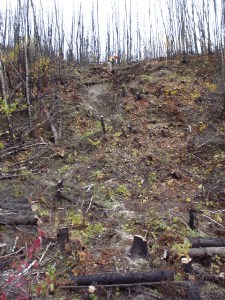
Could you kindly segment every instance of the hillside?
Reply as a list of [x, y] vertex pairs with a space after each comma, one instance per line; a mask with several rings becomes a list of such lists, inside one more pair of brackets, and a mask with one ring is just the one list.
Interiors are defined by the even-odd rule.
[[[225, 299], [224, 280], [224, 255], [210, 255], [192, 259], [192, 272], [186, 272], [185, 267], [180, 261], [180, 256], [186, 256], [190, 246], [186, 244], [186, 238], [197, 237], [223, 238], [225, 230], [224, 203], [225, 199], [224, 166], [225, 131], [223, 97], [216, 55], [192, 56], [188, 62], [182, 63], [179, 58], [169, 61], [162, 59], [134, 62], [129, 65], [116, 65], [113, 73], [109, 72], [107, 65], [64, 66], [59, 78], [47, 82], [40, 93], [33, 87], [31, 99], [33, 128], [30, 132], [27, 123], [27, 113], [24, 99], [20, 99], [11, 114], [18, 136], [14, 141], [10, 138], [4, 114], [0, 115], [0, 186], [1, 190], [0, 205], [2, 218], [12, 211], [20, 219], [32, 218], [15, 226], [1, 222], [0, 233], [0, 257], [2, 288], [11, 299], [30, 293], [33, 299], [210, 299]], [[124, 287], [97, 287], [94, 294], [88, 292], [87, 288], [70, 289], [72, 276], [111, 273], [148, 272], [160, 270], [171, 270], [175, 272], [175, 280], [152, 286], [131, 285]], [[23, 283], [15, 290], [16, 283], [8, 278], [9, 270], [16, 274], [30, 247], [34, 247], [28, 261], [36, 259], [38, 263], [37, 269], [30, 268], [23, 276]], [[132, 244], [134, 235], [141, 235], [147, 242], [149, 256], [145, 259], [131, 257], [129, 250]], [[58, 229], [66, 227], [69, 231], [69, 239], [64, 248], [57, 239]], [[38, 228], [44, 231], [42, 245], [33, 244], [38, 235]], [[162, 259], [163, 251], [173, 249], [170, 259]], [[194, 230], [190, 229], [189, 215], [194, 214]]]

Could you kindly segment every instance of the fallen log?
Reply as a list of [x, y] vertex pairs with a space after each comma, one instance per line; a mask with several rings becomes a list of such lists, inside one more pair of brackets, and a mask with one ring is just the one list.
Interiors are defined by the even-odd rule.
[[8, 211], [12, 212], [12, 210], [17, 212], [22, 210], [24, 211], [31, 210], [31, 204], [20, 203], [12, 202], [7, 203], [3, 202], [5, 203], [0, 203], [0, 208], [4, 210], [8, 210]]
[[193, 275], [195, 275], [197, 279], [206, 281], [212, 282], [224, 287], [225, 285], [225, 279], [219, 275], [211, 274], [206, 272], [202, 270], [193, 269]]
[[8, 215], [0, 214], [0, 225], [37, 225], [37, 220], [38, 220], [36, 216], [28, 215]]
[[205, 247], [203, 248], [190, 248], [188, 252], [188, 255], [191, 257], [204, 257], [210, 255], [225, 255], [225, 247]]
[[169, 281], [174, 280], [174, 272], [170, 270], [161, 270], [163, 271], [149, 272], [131, 273], [125, 274], [111, 273], [101, 274], [89, 275], [71, 276], [70, 278], [71, 282], [75, 284], [77, 286], [88, 286], [92, 284], [106, 285], [125, 284], [129, 284], [147, 282], [152, 282]]
[[225, 238], [188, 238], [192, 246], [192, 248], [207, 247], [225, 247]]
[[0, 158], [2, 158], [9, 155], [13, 154], [14, 152], [23, 151], [29, 148], [32, 148], [38, 146], [42, 146], [42, 145], [46, 146], [46, 143], [42, 142], [34, 144], [28, 144], [22, 145], [24, 144], [19, 144], [19, 145], [8, 148], [2, 149], [0, 152]]
[[[206, 247], [202, 248], [190, 248], [187, 253], [191, 258], [198, 257], [200, 257], [199, 258], [208, 256], [217, 255], [221, 256], [225, 255], [225, 247]], [[162, 258], [166, 260], [173, 254], [171, 253], [177, 253], [170, 250], [165, 249], [163, 254]], [[187, 263], [186, 260], [185, 262], [181, 262], [183, 263]]]

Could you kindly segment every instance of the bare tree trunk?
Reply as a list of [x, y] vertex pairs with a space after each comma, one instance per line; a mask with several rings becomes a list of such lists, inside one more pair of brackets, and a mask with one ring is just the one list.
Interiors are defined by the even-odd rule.
[[42, 106], [44, 112], [46, 116], [48, 121], [53, 134], [54, 140], [55, 145], [59, 143], [59, 134], [55, 126], [52, 118], [48, 109], [44, 104], [43, 100], [41, 99], [40, 98], [40, 102]]
[[10, 115], [9, 107], [8, 103], [7, 98], [8, 97], [6, 93], [6, 86], [4, 70], [4, 65], [2, 59], [2, 52], [0, 49], [0, 76], [2, 87], [2, 93], [3, 97], [2, 102], [4, 107], [4, 111], [8, 125], [9, 130], [11, 138], [14, 139], [15, 139], [14, 129], [13, 126]]
[[26, 25], [24, 43], [24, 47], [25, 65], [25, 81], [26, 91], [27, 107], [29, 123], [29, 127], [31, 130], [32, 126], [32, 121], [31, 108], [30, 97], [29, 78], [29, 70], [28, 51], [28, 44], [30, 43], [29, 38], [30, 40], [29, 31], [29, 0], [27, 0], [27, 8], [26, 21]]
[[224, 53], [225, 41], [225, 0], [222, 0], [222, 30], [221, 47], [221, 55], [222, 69], [222, 73], [223, 91], [223, 112], [225, 112], [225, 65], [224, 61], [225, 57]]

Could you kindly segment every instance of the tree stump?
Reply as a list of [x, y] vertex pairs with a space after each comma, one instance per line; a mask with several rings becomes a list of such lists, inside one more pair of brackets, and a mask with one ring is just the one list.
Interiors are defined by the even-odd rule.
[[139, 235], [135, 235], [134, 237], [132, 246], [130, 252], [133, 258], [138, 258], [138, 257], [146, 259], [148, 256], [148, 250], [147, 241], [140, 236]]

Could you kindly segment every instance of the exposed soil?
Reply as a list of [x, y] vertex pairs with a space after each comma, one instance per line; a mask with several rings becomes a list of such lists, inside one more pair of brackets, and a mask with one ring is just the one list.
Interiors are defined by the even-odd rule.
[[[63, 85], [48, 86], [40, 97], [48, 107], [55, 107], [51, 110], [52, 116], [57, 111], [56, 117], [52, 118], [57, 129], [61, 128], [61, 137], [59, 145], [54, 145], [52, 133], [37, 100], [33, 99], [36, 127], [31, 138], [26, 131], [22, 132], [21, 147], [11, 154], [4, 155], [11, 146], [7, 134], [1, 135], [0, 141], [5, 146], [0, 152], [0, 185], [1, 189], [0, 206], [5, 200], [5, 195], [15, 203], [23, 198], [36, 205], [35, 212], [39, 218], [38, 225], [46, 233], [38, 258], [47, 250], [40, 264], [40, 271], [44, 273], [54, 266], [54, 291], [41, 299], [225, 299], [225, 289], [220, 285], [202, 280], [197, 276], [187, 274], [176, 255], [169, 261], [161, 259], [164, 249], [170, 249], [173, 245], [183, 243], [185, 237], [195, 236], [224, 237], [225, 230], [224, 203], [225, 199], [224, 174], [225, 123], [219, 77], [215, 68], [217, 60], [214, 56], [192, 57], [189, 63], [183, 65], [179, 60], [167, 61], [162, 60], [144, 61], [124, 66], [116, 66], [114, 74], [109, 73], [106, 66], [87, 66], [76, 70], [76, 77], [69, 74]], [[111, 272], [145, 272], [170, 269], [175, 271], [177, 279], [185, 284], [164, 283], [153, 288], [149, 287], [132, 286], [125, 288], [97, 288], [94, 297], [89, 295], [87, 289], [72, 291], [59, 287], [70, 284], [70, 275], [83, 275]], [[28, 246], [36, 237], [35, 226], [2, 226], [0, 232], [0, 244], [6, 244], [0, 255], [3, 273], [10, 269], [13, 261], [21, 259], [13, 255], [6, 261], [17, 236], [18, 240], [15, 251]], [[224, 276], [225, 271], [223, 258], [213, 257], [192, 262], [196, 270], [203, 269], [208, 273]], [[150, 254], [148, 259], [133, 259], [130, 255], [129, 250], [132, 244], [133, 235], [140, 235], [147, 240]], [[70, 240], [63, 250], [56, 242], [57, 230], [62, 227], [70, 228]], [[21, 112], [14, 116], [17, 128], [22, 128], [27, 113]], [[188, 227], [190, 209], [194, 209], [196, 229], [192, 230]], [[64, 186], [59, 198], [57, 183], [62, 180]], [[0, 116], [2, 133], [7, 129], [3, 116]], [[100, 117], [103, 116], [106, 132], [104, 135]], [[30, 144], [40, 144], [29, 148], [22, 148]], [[9, 173], [17, 167], [25, 169]], [[126, 96], [121, 92], [125, 88]], [[17, 214], [24, 214], [23, 209]]]

